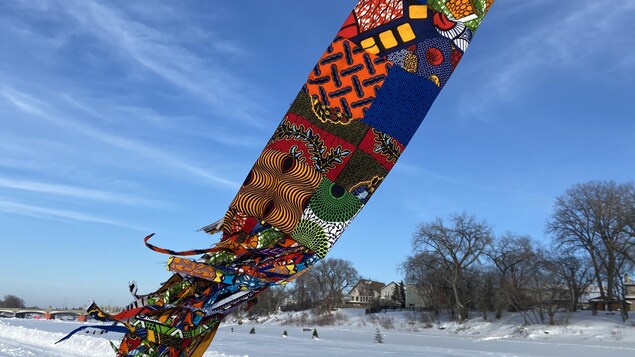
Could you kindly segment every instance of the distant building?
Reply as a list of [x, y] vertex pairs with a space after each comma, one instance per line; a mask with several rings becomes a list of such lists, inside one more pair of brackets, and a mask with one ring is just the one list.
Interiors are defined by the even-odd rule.
[[619, 311], [621, 307], [621, 300], [613, 298], [610, 302], [605, 298], [597, 297], [588, 300], [588, 303], [591, 310], [598, 311], [610, 310], [613, 311]]
[[396, 303], [393, 299], [393, 295], [395, 291], [395, 290], [399, 288], [399, 284], [398, 283], [394, 281], [390, 283], [381, 288], [380, 293], [380, 306], [385, 307], [393, 307]]
[[[599, 296], [599, 290], [596, 286], [592, 288], [593, 295], [588, 293], [582, 296], [580, 300], [584, 300], [579, 306], [585, 309], [598, 310], [609, 310], [617, 311], [622, 308], [622, 296], [616, 296], [610, 301]], [[635, 282], [628, 274], [624, 274], [624, 301], [626, 304], [626, 311], [632, 311], [635, 304]]]
[[409, 283], [405, 285], [405, 304], [406, 308], [411, 309], [419, 310], [424, 308], [429, 305], [426, 298], [427, 294], [420, 286], [416, 284]]
[[384, 288], [385, 284], [381, 282], [363, 279], [361, 279], [350, 291], [346, 300], [346, 304], [350, 306], [368, 306], [375, 301], [379, 301], [381, 294], [382, 288]]
[[624, 279], [625, 295], [624, 297], [626, 301], [631, 307], [631, 310], [634, 306], [635, 302], [635, 281], [627, 274], [625, 274]]
[[594, 285], [591, 285], [585, 290], [581, 296], [579, 296], [577, 306], [579, 310], [588, 310], [592, 309], [592, 303], [590, 300], [599, 296], [600, 295], [600, 291], [598, 287]]

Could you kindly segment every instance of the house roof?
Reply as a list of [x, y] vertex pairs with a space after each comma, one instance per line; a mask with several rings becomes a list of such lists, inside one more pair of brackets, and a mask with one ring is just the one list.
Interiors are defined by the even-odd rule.
[[398, 286], [399, 285], [398, 283], [393, 281], [394, 282], [391, 282], [385, 285], [381, 288], [381, 290], [385, 289], [391, 286], [392, 285]]
[[[587, 300], [590, 302], [608, 302], [608, 300], [607, 298], [603, 298], [600, 296], [593, 298]], [[618, 302], [621, 300], [614, 298], [610, 301], [614, 302]]]
[[383, 282], [373, 281], [372, 280], [360, 279], [356, 285], [349, 291], [349, 294], [361, 285], [364, 285], [365, 288], [368, 288], [375, 291], [379, 293], [381, 290], [385, 285]]

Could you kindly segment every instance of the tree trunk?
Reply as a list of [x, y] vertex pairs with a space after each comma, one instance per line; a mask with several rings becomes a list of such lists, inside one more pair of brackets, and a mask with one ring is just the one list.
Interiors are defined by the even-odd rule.
[[628, 307], [625, 300], [623, 298], [621, 301], [621, 313], [622, 321], [625, 322], [629, 319], [628, 308]]
[[452, 283], [453, 294], [455, 299], [457, 314], [458, 312], [458, 322], [462, 324], [465, 320], [464, 311], [464, 307], [461, 301], [460, 296], [459, 289], [458, 285], [461, 280], [462, 282], [461, 276], [461, 272], [457, 269], [455, 272], [454, 277]]
[[616, 263], [615, 252], [611, 248], [607, 246], [608, 253], [607, 270], [607, 292], [608, 310], [613, 312], [613, 307], [612, 302], [614, 299], [615, 273]]
[[570, 303], [571, 305], [569, 309], [570, 312], [576, 312], [577, 310], [577, 302], [580, 297], [581, 296], [577, 293], [576, 289], [572, 289], [571, 294], [571, 299]]
[[600, 296], [602, 299], [606, 299], [606, 295], [604, 289], [604, 287], [601, 276], [600, 268], [597, 263], [595, 255], [591, 252], [590, 251], [590, 255], [592, 263], [594, 269], [594, 273], [597, 284], [600, 291]]
[[549, 321], [549, 325], [555, 325], [555, 317], [556, 309], [553, 308], [553, 306], [549, 306], [548, 311]]

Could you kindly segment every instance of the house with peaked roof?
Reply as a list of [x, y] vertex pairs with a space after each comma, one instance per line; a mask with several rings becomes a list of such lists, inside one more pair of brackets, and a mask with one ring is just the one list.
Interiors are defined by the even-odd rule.
[[380, 305], [384, 307], [390, 307], [394, 305], [395, 303], [393, 300], [393, 295], [395, 291], [399, 286], [399, 284], [398, 283], [393, 281], [381, 288], [380, 293]]
[[372, 302], [379, 301], [381, 294], [382, 288], [386, 285], [381, 282], [363, 279], [360, 279], [356, 285], [349, 292], [346, 300], [346, 304], [350, 306], [369, 306]]

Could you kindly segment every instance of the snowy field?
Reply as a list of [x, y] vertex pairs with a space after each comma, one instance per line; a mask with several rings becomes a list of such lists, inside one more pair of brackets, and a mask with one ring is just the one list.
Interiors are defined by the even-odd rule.
[[[312, 356], [362, 356], [366, 357], [415, 356], [473, 356], [567, 356], [584, 357], [635, 356], [635, 327], [630, 322], [624, 323], [619, 322], [619, 315], [610, 315], [600, 312], [598, 316], [591, 316], [589, 312], [583, 312], [567, 317], [568, 323], [561, 326], [532, 325], [522, 328], [514, 316], [495, 322], [486, 322], [478, 317], [462, 325], [448, 322], [435, 323], [427, 329], [423, 323], [410, 323], [407, 314], [398, 312], [376, 314], [370, 319], [357, 310], [344, 310], [344, 320], [335, 326], [292, 326], [279, 324], [284, 315], [261, 323], [223, 323], [209, 351], [203, 356], [212, 357], [248, 356], [253, 357], [274, 355], [283, 357]], [[113, 334], [94, 336], [80, 333], [67, 341], [54, 345], [55, 341], [82, 324], [76, 322], [18, 319], [0, 319], [0, 356], [114, 356], [107, 338], [117, 343], [121, 335]], [[383, 343], [376, 343], [376, 328], [381, 332]], [[311, 330], [317, 328], [319, 339], [311, 339]], [[256, 331], [255, 335], [248, 334], [252, 326]], [[288, 337], [282, 337], [284, 329], [288, 331]], [[392, 325], [387, 329], [380, 326]]]

